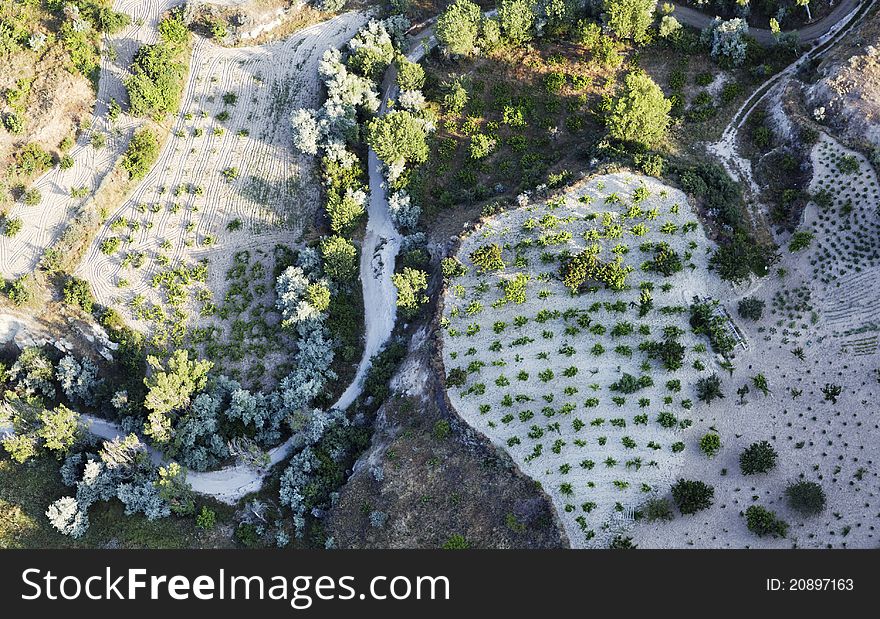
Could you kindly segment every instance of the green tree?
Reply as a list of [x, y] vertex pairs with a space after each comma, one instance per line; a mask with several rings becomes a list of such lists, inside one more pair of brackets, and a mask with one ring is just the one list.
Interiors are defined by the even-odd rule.
[[514, 44], [520, 44], [533, 38], [534, 32], [535, 12], [538, 4], [533, 0], [502, 0], [498, 9], [501, 29], [506, 39]]
[[456, 0], [453, 4], [449, 5], [436, 21], [435, 35], [446, 54], [458, 56], [468, 56], [474, 53], [476, 46], [481, 17], [481, 11], [478, 5], [468, 0]]
[[43, 411], [39, 416], [40, 424], [37, 434], [43, 441], [46, 448], [51, 451], [56, 453], [58, 457], [66, 455], [77, 440], [79, 433], [79, 414], [60, 404], [56, 409]]
[[418, 310], [428, 299], [424, 293], [427, 289], [428, 274], [423, 270], [406, 267], [401, 273], [396, 273], [392, 276], [392, 280], [397, 289], [397, 305], [403, 312], [407, 316], [413, 316]]
[[424, 70], [420, 64], [409, 61], [404, 56], [399, 56], [396, 61], [397, 71], [397, 83], [401, 90], [419, 90], [424, 86], [425, 78], [425, 74]]
[[322, 238], [320, 249], [323, 261], [324, 273], [332, 279], [340, 281], [351, 281], [358, 273], [357, 255], [357, 249], [352, 242], [338, 235]]
[[711, 486], [701, 481], [679, 479], [672, 487], [672, 492], [673, 500], [682, 514], [693, 514], [708, 508], [713, 504], [714, 496], [714, 488]]
[[144, 404], [149, 411], [143, 432], [159, 443], [166, 443], [172, 439], [172, 414], [183, 411], [189, 404], [193, 395], [205, 387], [207, 380], [207, 374], [213, 365], [210, 361], [190, 360], [188, 350], [175, 350], [171, 356], [165, 369], [159, 359], [151, 355], [147, 357], [147, 361], [153, 372], [143, 380], [148, 390]]
[[380, 117], [372, 119], [367, 126], [367, 142], [377, 155], [386, 165], [399, 164], [422, 163], [428, 159], [428, 147], [423, 122], [407, 111], [395, 111]]
[[778, 454], [769, 442], [765, 440], [751, 444], [740, 456], [739, 460], [741, 472], [745, 475], [749, 475], [768, 472], [775, 467]]
[[135, 132], [122, 158], [122, 166], [128, 173], [131, 180], [139, 180], [145, 176], [158, 157], [159, 153], [159, 141], [157, 136], [151, 129], [144, 127]]
[[648, 29], [653, 21], [653, 16], [658, 0], [603, 0], [602, 6], [604, 11], [607, 24], [615, 35], [623, 39], [631, 39], [637, 42], [646, 41]]
[[611, 102], [606, 118], [606, 124], [612, 136], [618, 140], [638, 143], [648, 147], [654, 146], [665, 137], [670, 121], [669, 114], [671, 104], [657, 84], [646, 74], [640, 71], [632, 71], [625, 77], [623, 90], [618, 97]]

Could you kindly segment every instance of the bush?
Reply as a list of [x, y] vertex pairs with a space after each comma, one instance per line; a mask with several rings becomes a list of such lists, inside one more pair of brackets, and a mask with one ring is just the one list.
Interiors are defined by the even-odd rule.
[[754, 443], [744, 450], [740, 457], [740, 466], [741, 472], [745, 475], [750, 475], [760, 473], [766, 473], [775, 467], [778, 454], [768, 441], [763, 441]]
[[470, 254], [470, 260], [477, 266], [479, 273], [488, 273], [503, 270], [505, 266], [502, 257], [502, 248], [496, 244], [487, 244], [479, 247]]
[[422, 305], [427, 302], [428, 298], [424, 293], [427, 289], [427, 273], [422, 270], [405, 267], [401, 273], [396, 273], [392, 276], [392, 280], [397, 290], [397, 305], [402, 311], [405, 316], [410, 317], [414, 316]]
[[704, 482], [679, 479], [672, 487], [672, 492], [673, 500], [682, 514], [694, 514], [700, 511], [708, 508], [713, 504], [714, 494], [714, 488]]
[[3, 219], [3, 235], [10, 238], [15, 236], [21, 229], [23, 225], [23, 219], [15, 217], [11, 218], [7, 217]]
[[213, 529], [216, 523], [216, 513], [206, 506], [203, 506], [201, 512], [196, 517], [196, 526], [201, 529], [207, 531]]
[[668, 500], [664, 498], [653, 498], [646, 502], [641, 510], [643, 518], [649, 522], [664, 521], [668, 521], [674, 519], [674, 514], [671, 506]]
[[40, 191], [36, 187], [32, 187], [26, 191], [23, 196], [23, 201], [26, 206], [35, 206], [39, 204], [42, 200], [42, 195]]
[[158, 157], [159, 153], [159, 139], [153, 131], [145, 127], [135, 132], [122, 158], [122, 166], [128, 172], [130, 180], [139, 180], [145, 176]]
[[765, 303], [763, 300], [752, 297], [744, 297], [738, 304], [738, 313], [740, 317], [748, 320], [757, 321], [762, 318]]
[[425, 80], [425, 74], [424, 70], [420, 64], [412, 62], [403, 57], [398, 57], [396, 62], [397, 68], [397, 83], [401, 90], [419, 90], [424, 86]]
[[461, 550], [470, 548], [470, 544], [462, 534], [453, 534], [441, 547], [445, 550]]
[[789, 526], [786, 522], [778, 518], [775, 513], [759, 505], [750, 505], [745, 512], [747, 522], [747, 526], [749, 530], [759, 536], [771, 535], [774, 536], [785, 537]]
[[321, 241], [320, 248], [325, 274], [332, 279], [340, 281], [350, 281], [357, 275], [358, 267], [357, 249], [352, 242], [340, 236], [335, 236], [326, 237]]
[[66, 282], [63, 291], [64, 302], [72, 306], [77, 307], [90, 314], [94, 305], [94, 299], [89, 285], [87, 281], [73, 276], [70, 276]]
[[186, 65], [179, 60], [179, 51], [172, 45], [160, 42], [155, 44], [143, 45], [134, 56], [131, 67], [132, 75], [125, 80], [125, 85], [129, 95], [131, 113], [136, 116], [160, 118], [167, 114], [177, 113], [184, 84]]
[[715, 399], [724, 397], [721, 387], [722, 383], [717, 374], [713, 374], [710, 376], [701, 378], [696, 382], [696, 387], [698, 399], [709, 404]]
[[701, 451], [708, 457], [713, 457], [717, 454], [721, 447], [721, 441], [720, 436], [716, 433], [711, 432], [704, 435], [700, 440], [699, 446]]
[[823, 489], [818, 483], [806, 481], [800, 481], [790, 484], [785, 491], [785, 496], [790, 507], [801, 514], [808, 516], [819, 514], [824, 510], [826, 503], [826, 496]]

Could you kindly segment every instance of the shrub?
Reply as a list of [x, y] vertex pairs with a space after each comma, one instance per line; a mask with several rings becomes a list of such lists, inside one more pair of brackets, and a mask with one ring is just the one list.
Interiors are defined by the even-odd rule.
[[135, 132], [122, 158], [122, 166], [128, 172], [130, 180], [139, 180], [145, 176], [158, 157], [159, 153], [159, 144], [158, 137], [151, 129], [144, 127]]
[[64, 286], [63, 293], [64, 301], [69, 305], [79, 308], [90, 314], [94, 305], [94, 300], [88, 281], [70, 275]]
[[752, 297], [746, 297], [738, 302], [738, 312], [739, 316], [745, 319], [756, 321], [760, 320], [762, 317], [765, 304], [763, 300]]
[[717, 454], [721, 447], [721, 441], [720, 436], [716, 433], [711, 432], [705, 434], [700, 440], [699, 446], [701, 451], [708, 457], [713, 457]]
[[343, 237], [334, 235], [322, 239], [320, 248], [325, 274], [332, 279], [340, 281], [350, 281], [358, 274], [357, 249], [352, 242]]
[[672, 492], [673, 500], [682, 514], [693, 514], [708, 508], [713, 504], [714, 496], [714, 488], [701, 481], [695, 481], [680, 479], [672, 486]]
[[23, 196], [23, 201], [26, 206], [35, 206], [39, 204], [42, 200], [42, 195], [40, 191], [36, 187], [32, 187], [26, 191]]
[[11, 218], [7, 217], [3, 219], [3, 235], [10, 238], [15, 236], [21, 229], [23, 225], [23, 221], [21, 218], [13, 217]]
[[201, 529], [207, 531], [213, 529], [216, 523], [216, 513], [206, 506], [203, 506], [201, 511], [196, 517], [196, 526]]
[[428, 298], [424, 293], [427, 289], [427, 273], [423, 270], [406, 267], [401, 273], [396, 273], [392, 276], [392, 280], [397, 290], [397, 305], [402, 311], [404, 315], [410, 317], [414, 316], [422, 305], [427, 302]]
[[745, 475], [749, 475], [768, 472], [775, 467], [778, 454], [767, 440], [754, 443], [744, 450], [740, 457], [740, 466], [741, 472]]
[[162, 42], [141, 46], [135, 54], [131, 66], [131, 76], [124, 81], [129, 95], [131, 114], [138, 116], [160, 118], [167, 114], [177, 113], [183, 88], [186, 67], [178, 58], [179, 54], [177, 49], [169, 44]]
[[759, 505], [752, 505], [747, 508], [746, 513], [747, 526], [749, 530], [759, 536], [771, 535], [774, 536], [785, 537], [788, 529], [788, 524], [784, 521], [778, 518], [775, 513]]
[[454, 534], [441, 546], [445, 550], [461, 550], [470, 548], [470, 544], [462, 534]]
[[717, 374], [712, 374], [711, 376], [700, 378], [696, 384], [697, 395], [700, 400], [707, 403], [711, 403], [715, 398], [723, 398], [724, 395], [721, 389], [722, 383]]
[[785, 496], [790, 507], [802, 514], [808, 516], [819, 514], [824, 510], [826, 503], [826, 496], [823, 489], [818, 483], [806, 481], [798, 481], [789, 485], [785, 491]]
[[425, 74], [424, 70], [420, 64], [408, 61], [405, 57], [398, 57], [396, 62], [397, 68], [397, 83], [401, 90], [419, 90], [424, 86], [425, 78]]
[[674, 516], [672, 508], [668, 500], [664, 498], [653, 498], [646, 502], [641, 510], [643, 518], [649, 522], [664, 521], [672, 520]]
[[496, 244], [487, 244], [479, 247], [470, 254], [471, 261], [477, 266], [480, 273], [485, 273], [503, 270], [505, 266], [502, 257], [502, 248]]

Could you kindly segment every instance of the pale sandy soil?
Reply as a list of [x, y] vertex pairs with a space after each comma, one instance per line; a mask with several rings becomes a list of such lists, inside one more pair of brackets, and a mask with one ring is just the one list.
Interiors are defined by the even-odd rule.
[[[717, 371], [712, 353], [692, 350], [702, 342], [688, 331], [688, 314], [661, 315], [659, 306], [687, 306], [694, 295], [717, 294], [718, 283], [706, 274], [708, 242], [700, 227], [688, 233], [665, 234], [658, 231], [667, 222], [680, 226], [696, 220], [683, 194], [652, 179], [624, 173], [591, 178], [567, 193], [564, 206], [549, 209], [540, 202], [492, 218], [466, 237], [458, 254], [470, 273], [451, 282], [444, 297], [443, 316], [450, 320], [443, 338], [443, 359], [447, 371], [480, 360], [487, 365], [469, 376], [465, 387], [448, 389], [451, 401], [464, 419], [509, 453], [526, 474], [539, 481], [552, 498], [573, 546], [604, 546], [615, 533], [625, 530], [634, 510], [649, 497], [664, 492], [694, 454], [690, 444], [685, 452], [673, 454], [672, 445], [688, 438], [694, 431], [661, 427], [656, 420], [661, 411], [671, 412], [680, 420], [698, 417], [699, 403], [689, 412], [680, 403], [694, 398], [693, 387], [696, 378]], [[623, 261], [636, 268], [629, 281], [633, 288], [618, 294], [604, 289], [572, 298], [557, 277], [558, 263], [542, 264], [537, 246], [524, 252], [529, 264], [514, 265], [516, 242], [542, 234], [540, 229], [525, 234], [521, 225], [530, 218], [540, 219], [548, 213], [575, 220], [555, 230], [569, 229], [573, 234], [571, 242], [545, 249], [554, 253], [564, 248], [576, 252], [585, 246], [584, 231], [599, 227], [604, 212], [611, 212], [627, 231], [622, 238], [601, 241], [604, 261], [612, 258], [611, 248], [619, 243], [630, 247]], [[644, 338], [637, 329], [642, 324], [651, 330], [647, 339], [661, 339], [663, 327], [674, 325], [686, 331], [681, 340], [688, 350], [683, 369], [667, 373], [654, 361], [646, 372], [639, 367], [646, 358], [636, 347]], [[668, 278], [638, 270], [651, 255], [641, 252], [638, 246], [648, 240], [665, 241], [681, 255], [690, 252], [693, 265]], [[607, 328], [605, 335], [594, 335], [584, 328], [566, 334], [564, 330], [577, 324], [574, 319], [552, 318], [541, 324], [535, 319], [541, 310], [589, 309], [594, 302], [625, 301], [623, 314], [604, 308], [589, 312], [594, 322]], [[507, 268], [500, 274], [477, 275], [469, 256], [476, 247], [492, 241], [503, 245]], [[531, 273], [526, 303], [490, 307], [502, 294], [496, 285], [519, 273]], [[611, 401], [618, 394], [609, 388], [625, 373], [652, 376], [655, 384], [627, 396], [623, 406]], [[634, 189], [644, 182], [652, 195], [640, 205], [645, 212], [656, 207], [660, 215], [651, 221], [642, 216], [627, 220], [623, 217]], [[655, 309], [641, 319], [630, 304], [639, 300], [639, 282], [653, 282]], [[631, 336], [611, 337], [611, 329], [620, 321], [632, 322], [636, 330]], [[639, 222], [652, 230], [640, 239], [628, 231]], [[682, 385], [681, 393], [668, 392], [665, 382], [677, 378]], [[529, 396], [533, 400], [504, 404], [503, 397]], [[631, 346], [631, 358], [614, 352], [617, 345]], [[627, 204], [606, 204], [603, 199], [616, 194]], [[468, 309], [477, 299], [485, 307], [469, 316]], [[537, 375], [550, 368], [554, 377], [546, 383]], [[468, 393], [468, 389], [481, 382], [486, 394]], [[559, 352], [565, 343], [577, 351], [569, 357]], [[543, 444], [541, 456], [529, 459], [537, 443]], [[513, 326], [517, 315], [529, 318], [523, 327]], [[493, 332], [496, 320], [508, 323], [501, 333]], [[598, 342], [606, 349], [597, 357], [590, 350]], [[591, 205], [577, 202], [583, 194], [595, 197]], [[583, 218], [590, 213], [599, 213], [599, 219], [589, 223]], [[528, 433], [538, 427], [544, 436], [532, 439]], [[479, 325], [479, 332], [470, 336], [465, 333], [471, 325]], [[579, 370], [572, 378], [563, 375], [569, 366]], [[624, 436], [635, 440], [636, 447], [624, 447]], [[565, 441], [558, 454], [552, 449], [557, 440]], [[521, 336], [534, 340], [525, 345], [515, 344]], [[612, 426], [611, 419], [623, 419], [625, 427]], [[564, 483], [572, 484], [572, 495], [565, 496]], [[498, 352], [489, 351], [494, 341], [502, 342]], [[667, 293], [660, 289], [664, 281], [673, 285]], [[705, 366], [702, 371], [691, 366], [697, 359]], [[586, 400], [598, 397], [598, 405], [589, 407]], [[580, 466], [584, 460], [592, 460], [592, 469]], [[591, 502], [597, 505], [587, 512], [582, 505]], [[662, 402], [665, 395], [673, 396], [670, 405]], [[643, 426], [634, 418], [648, 415]], [[590, 425], [594, 419], [605, 419], [600, 425]], [[520, 372], [529, 373], [525, 381], [518, 378]], [[651, 401], [640, 407], [639, 399], [647, 398]], [[587, 424], [578, 430], [575, 419]], [[629, 484], [622, 490], [614, 481]], [[520, 444], [507, 443], [514, 436]], [[677, 203], [678, 214], [670, 212]]]
[[[725, 447], [712, 461], [695, 453], [681, 473], [687, 478], [703, 480], [715, 486], [715, 507], [694, 516], [679, 517], [671, 523], [639, 526], [631, 533], [640, 547], [812, 547], [877, 547], [880, 506], [877, 446], [880, 442], [880, 429], [876, 417], [876, 404], [880, 389], [878, 333], [880, 326], [880, 261], [857, 258], [853, 253], [857, 241], [871, 254], [880, 248], [877, 176], [865, 159], [824, 135], [811, 154], [815, 173], [810, 192], [829, 187], [835, 196], [835, 210], [852, 199], [853, 214], [829, 213], [825, 229], [821, 228], [820, 210], [811, 202], [799, 230], [813, 230], [818, 234], [809, 248], [793, 254], [783, 245], [780, 266], [786, 273], [783, 278], [774, 273], [758, 283], [749, 293], [766, 301], [765, 317], [759, 323], [737, 320], [750, 342], [750, 350], [738, 353], [732, 378], [725, 373], [726, 399], [701, 412], [701, 424], [717, 428]], [[790, 481], [801, 479], [819, 482], [827, 494], [827, 508], [819, 516], [804, 518], [787, 507], [782, 494]], [[773, 510], [792, 525], [788, 539], [759, 538], [747, 531], [742, 513], [753, 501]], [[757, 440], [770, 440], [779, 453], [779, 467], [765, 475], [742, 476], [737, 460], [743, 448]], [[761, 371], [769, 381], [771, 394], [766, 398], [753, 388], [741, 406], [734, 391]], [[842, 154], [857, 157], [860, 169], [856, 174], [841, 175], [833, 161]], [[844, 389], [836, 404], [826, 400], [820, 389], [830, 382]], [[863, 229], [864, 239], [854, 241], [854, 231], [840, 229], [847, 224]], [[832, 257], [823, 263], [818, 259], [827, 247]], [[790, 352], [802, 348], [804, 362]], [[803, 303], [795, 303], [797, 292], [803, 294]], [[735, 297], [727, 305], [735, 313]], [[792, 388], [803, 393], [792, 398]]]
[[[42, 200], [37, 206], [26, 206], [20, 200], [9, 209], [8, 216], [21, 218], [24, 222], [21, 230], [14, 238], [0, 237], [0, 276], [12, 278], [31, 271], [36, 265], [46, 249], [64, 230], [72, 217], [88, 196], [73, 198], [70, 194], [71, 188], [87, 187], [93, 193], [124, 151], [135, 128], [141, 121], [122, 114], [114, 124], [108, 117], [108, 107], [112, 99], [122, 103], [127, 99], [123, 82], [134, 54], [142, 44], [153, 43], [157, 38], [156, 26], [162, 13], [177, 4], [179, 0], [153, 0], [149, 2], [140, 2], [133, 0], [116, 0], [114, 8], [131, 16], [131, 25], [105, 40], [105, 46], [115, 50], [115, 59], [111, 60], [106, 54], [102, 56], [98, 94], [89, 130], [83, 132], [70, 152], [75, 164], [66, 171], [57, 166], [31, 184], [41, 192]], [[96, 149], [91, 144], [92, 136], [98, 132], [106, 134], [106, 146]]]
[[[179, 115], [154, 167], [123, 204], [111, 212], [76, 273], [91, 282], [98, 301], [118, 308], [130, 319], [130, 300], [140, 294], [149, 304], [164, 305], [164, 294], [151, 285], [152, 276], [170, 269], [208, 259], [209, 286], [217, 305], [221, 305], [228, 284], [225, 275], [234, 253], [243, 249], [270, 251], [277, 244], [296, 245], [311, 221], [319, 201], [318, 183], [311, 160], [294, 152], [290, 140], [289, 115], [296, 107], [314, 107], [319, 97], [317, 63], [326, 48], [343, 45], [365, 19], [360, 14], [350, 13], [305, 30], [279, 43], [247, 48], [221, 48], [203, 39], [197, 39]], [[117, 237], [126, 241], [118, 252], [108, 256], [99, 250], [104, 240]], [[146, 261], [140, 269], [121, 264], [128, 252], [144, 252]], [[271, 304], [271, 287], [254, 302]], [[113, 229], [114, 223], [122, 219], [129, 222], [129, 229]], [[235, 104], [225, 104], [223, 98], [228, 92], [237, 96]], [[222, 172], [235, 168], [238, 177], [229, 181]], [[229, 231], [227, 226], [236, 219], [242, 224], [238, 231]], [[200, 305], [191, 300], [187, 307], [197, 315]], [[149, 330], [145, 321], [132, 321], [138, 329]], [[169, 259], [166, 267], [159, 263], [159, 255]], [[225, 121], [216, 118], [224, 112], [230, 116]], [[126, 280], [129, 285], [119, 288], [120, 280]]]

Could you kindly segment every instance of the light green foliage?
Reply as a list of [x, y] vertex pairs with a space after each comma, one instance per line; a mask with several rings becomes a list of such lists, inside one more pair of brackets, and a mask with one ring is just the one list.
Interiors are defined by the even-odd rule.
[[393, 282], [397, 289], [397, 306], [407, 315], [413, 316], [423, 304], [428, 300], [426, 295], [428, 274], [423, 270], [406, 267], [402, 272], [394, 274], [392, 277]]
[[356, 275], [358, 270], [357, 257], [357, 249], [352, 242], [338, 235], [322, 238], [320, 249], [323, 262], [324, 273], [332, 279], [340, 281], [351, 281]]
[[408, 111], [396, 111], [384, 116], [372, 119], [367, 126], [367, 142], [386, 165], [399, 164], [423, 163], [428, 158], [428, 147], [423, 123]]
[[129, 179], [138, 180], [145, 176], [159, 155], [159, 144], [158, 137], [151, 129], [144, 127], [135, 132], [122, 159], [122, 166], [129, 174]]
[[172, 413], [179, 412], [188, 406], [194, 394], [205, 387], [208, 372], [213, 365], [210, 361], [189, 360], [189, 353], [185, 350], [176, 350], [171, 356], [165, 369], [159, 359], [151, 355], [146, 359], [154, 372], [143, 380], [148, 390], [144, 404], [150, 412], [145, 424], [144, 433], [162, 444], [172, 439]]
[[671, 104], [657, 84], [646, 74], [640, 71], [634, 71], [626, 75], [623, 92], [612, 102], [606, 118], [606, 123], [612, 136], [618, 140], [638, 143], [648, 147], [654, 146], [664, 138], [670, 122], [669, 114]]
[[456, 0], [453, 4], [449, 5], [439, 17], [436, 24], [435, 34], [443, 49], [448, 55], [468, 56], [473, 53], [477, 43], [481, 13], [480, 7], [469, 0]]
[[657, 0], [603, 0], [602, 6], [609, 27], [619, 38], [631, 39], [637, 42], [642, 42], [646, 39], [648, 29], [652, 22]]
[[537, 5], [534, 0], [502, 0], [498, 9], [498, 13], [502, 32], [507, 40], [514, 44], [521, 44], [533, 38], [534, 32], [535, 12]]

